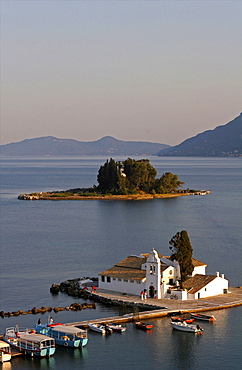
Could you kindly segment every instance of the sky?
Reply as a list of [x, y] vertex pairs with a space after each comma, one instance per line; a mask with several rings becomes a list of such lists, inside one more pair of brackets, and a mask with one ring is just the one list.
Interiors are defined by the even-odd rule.
[[1, 131], [1, 145], [42, 136], [52, 136], [83, 141], [95, 141], [107, 135], [126, 141], [145, 141], [176, 145], [188, 138], [206, 130], [211, 130], [232, 120], [242, 112], [242, 1], [208, 1], [172, 1], [148, 1], [42, 0], [1, 0]]

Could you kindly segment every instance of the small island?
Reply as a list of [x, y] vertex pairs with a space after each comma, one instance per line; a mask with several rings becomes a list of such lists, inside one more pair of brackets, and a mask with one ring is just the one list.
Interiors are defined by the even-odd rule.
[[164, 173], [160, 178], [156, 178], [157, 172], [155, 168], [150, 164], [148, 159], [136, 160], [129, 158], [124, 161], [115, 162], [111, 157], [104, 165], [100, 167], [97, 177], [98, 186], [95, 185], [90, 188], [78, 188], [61, 191], [45, 192], [25, 194], [20, 194], [17, 199], [32, 200], [88, 200], [92, 199], [101, 200], [136, 200], [174, 197], [195, 194], [204, 195], [210, 191], [199, 191], [191, 189], [184, 190], [180, 189], [184, 183], [178, 179], [178, 176], [168, 172]]

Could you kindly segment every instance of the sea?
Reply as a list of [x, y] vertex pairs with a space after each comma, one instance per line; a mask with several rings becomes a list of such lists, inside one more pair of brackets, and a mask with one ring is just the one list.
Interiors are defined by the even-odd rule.
[[[1, 237], [0, 260], [0, 311], [30, 310], [34, 307], [65, 307], [75, 302], [87, 302], [63, 293], [52, 295], [49, 290], [50, 286], [70, 279], [86, 277], [97, 277], [99, 273], [128, 256], [148, 252], [154, 248], [163, 255], [170, 255], [169, 241], [178, 231], [187, 230], [193, 249], [193, 257], [207, 264], [207, 274], [224, 273], [231, 287], [242, 286], [242, 254], [241, 231], [242, 199], [241, 195], [242, 175], [242, 159], [236, 158], [148, 157], [152, 166], [156, 168], [158, 177], [167, 172], [176, 173], [186, 189], [209, 190], [210, 194], [203, 196], [185, 196], [173, 198], [131, 201], [98, 200], [28, 201], [18, 200], [18, 194], [25, 193], [60, 190], [97, 185], [97, 175], [99, 168], [110, 158], [104, 157], [24, 157], [2, 157], [0, 170], [1, 178], [1, 218], [0, 227]], [[240, 369], [242, 362], [242, 306], [212, 312], [216, 318], [215, 324], [203, 323], [203, 335], [172, 331], [169, 318], [152, 319], [153, 330], [149, 332], [139, 331], [129, 322], [125, 333], [104, 336], [90, 331], [88, 345], [82, 349], [70, 349], [58, 347], [53, 357], [40, 359], [25, 357], [13, 358], [11, 362], [0, 365], [4, 369], [41, 369], [88, 369], [92, 370], [119, 369], [161, 369], [165, 370], [188, 369], [196, 370], [217, 369]], [[87, 309], [80, 311], [51, 312], [54, 321], [64, 323], [128, 314], [130, 309], [108, 306], [98, 303], [96, 309]], [[0, 333], [17, 323], [21, 327], [33, 328], [40, 316], [43, 323], [47, 321], [47, 315], [29, 315], [0, 318]], [[112, 157], [118, 161], [127, 157]], [[132, 157], [137, 160], [143, 157]]]

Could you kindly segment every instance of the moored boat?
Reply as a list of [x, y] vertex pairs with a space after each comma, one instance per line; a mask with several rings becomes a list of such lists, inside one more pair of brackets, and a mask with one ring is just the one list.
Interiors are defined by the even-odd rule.
[[11, 347], [16, 349], [24, 354], [39, 357], [47, 357], [52, 356], [55, 352], [56, 348], [54, 339], [45, 335], [40, 334], [36, 334], [35, 330], [30, 330], [26, 328], [18, 328], [18, 326], [14, 326], [16, 327], [11, 327], [6, 329], [4, 337], [4, 341], [8, 343]]
[[153, 327], [153, 325], [142, 322], [138, 321], [140, 322], [135, 322], [136, 328], [142, 329], [145, 330], [151, 330]]
[[117, 332], [121, 333], [126, 331], [126, 327], [119, 324], [111, 323], [107, 325], [109, 326], [108, 327], [111, 329], [112, 329], [113, 332]]
[[86, 345], [88, 341], [87, 332], [86, 330], [81, 329], [74, 326], [66, 325], [62, 325], [58, 323], [59, 324], [45, 324], [35, 325], [36, 334], [37, 333], [45, 335], [46, 335], [54, 339], [56, 344], [61, 346], [70, 347], [82, 347]]
[[196, 333], [198, 333], [202, 334], [203, 329], [198, 325], [188, 324], [185, 322], [171, 322], [173, 329], [181, 331]]
[[191, 323], [196, 319], [190, 318], [191, 319], [179, 317], [171, 317], [171, 321], [176, 322], [182, 322]]
[[11, 352], [10, 345], [4, 341], [0, 340], [0, 362], [2, 363], [8, 361], [12, 360], [11, 359]]
[[194, 318], [196, 320], [208, 321], [212, 322], [217, 320], [215, 318], [212, 314], [211, 316], [207, 315], [194, 313], [190, 313], [191, 318]]
[[106, 334], [110, 334], [112, 333], [112, 329], [111, 328], [110, 329], [108, 325], [96, 323], [89, 323], [88, 325], [89, 329], [102, 334], [104, 335]]

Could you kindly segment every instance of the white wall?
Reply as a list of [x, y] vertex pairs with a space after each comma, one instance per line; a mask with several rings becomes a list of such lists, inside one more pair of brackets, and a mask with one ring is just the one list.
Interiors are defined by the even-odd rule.
[[206, 273], [206, 265], [202, 265], [204, 266], [200, 266], [194, 267], [194, 269], [192, 275], [193, 276], [197, 274], [200, 274], [205, 275]]
[[176, 290], [172, 289], [169, 295], [168, 292], [165, 296], [165, 298], [168, 298], [178, 300], [187, 300], [187, 291], [185, 290]]
[[198, 292], [197, 292], [194, 294], [188, 294], [188, 299], [195, 299], [204, 298], [221, 294], [223, 294], [225, 289], [228, 289], [228, 280], [224, 279], [220, 277], [216, 277], [213, 281], [208, 284]]
[[124, 293], [138, 295], [140, 295], [140, 291], [144, 290], [145, 286], [145, 282], [137, 283], [136, 281], [132, 282], [129, 281], [131, 280], [125, 281], [122, 278], [120, 282], [116, 277], [115, 281], [114, 278], [110, 278], [111, 282], [107, 282], [107, 278], [105, 275], [105, 282], [102, 282], [101, 276], [99, 276], [99, 283], [98, 288], [102, 289]]

